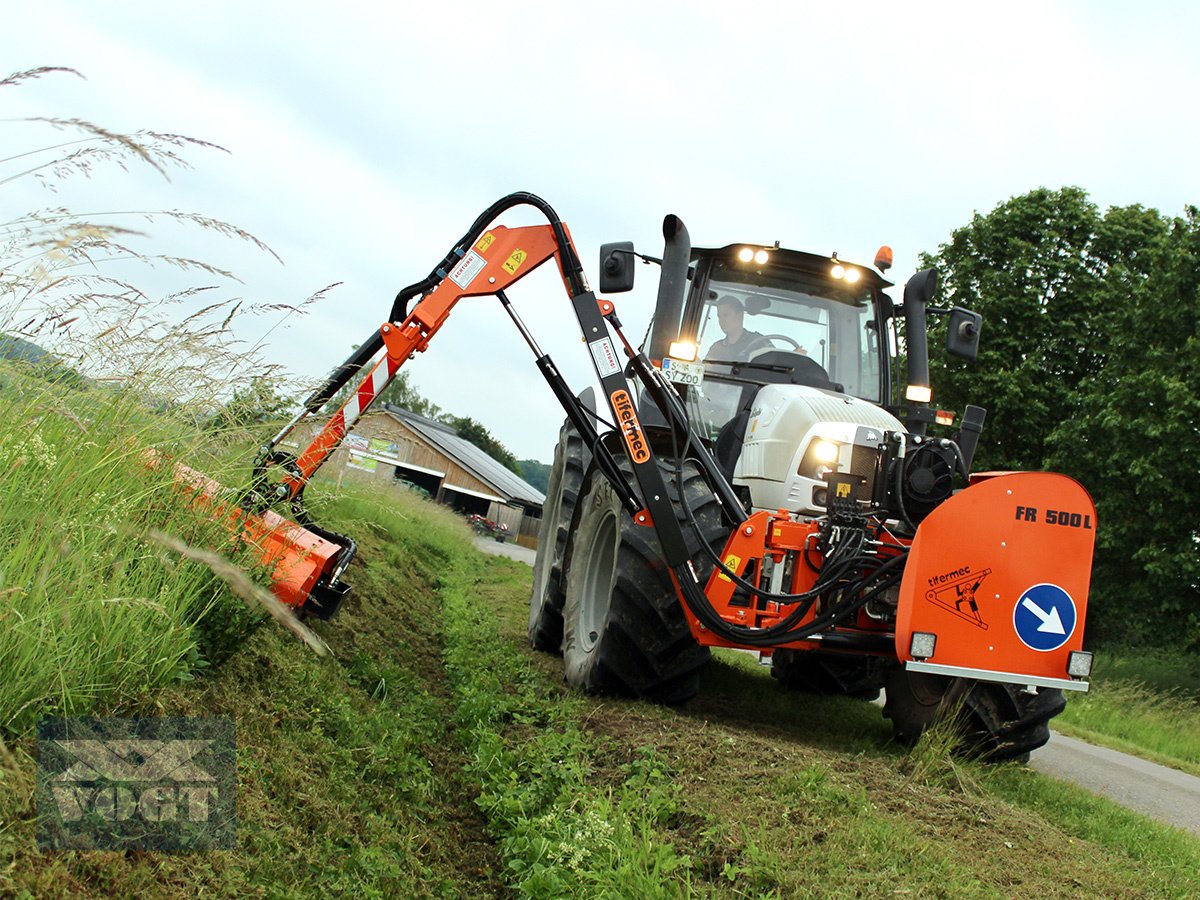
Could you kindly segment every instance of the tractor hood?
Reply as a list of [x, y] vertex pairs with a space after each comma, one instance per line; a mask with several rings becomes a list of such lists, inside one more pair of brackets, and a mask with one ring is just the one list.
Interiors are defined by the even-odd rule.
[[[880, 445], [886, 432], [904, 432], [904, 426], [893, 415], [868, 402], [820, 388], [797, 385], [767, 385], [760, 390], [753, 402], [741, 454], [734, 475], [735, 483], [749, 487], [754, 509], [780, 509], [818, 514], [825, 510], [814, 495], [827, 485], [820, 477], [825, 466], [863, 477], [870, 489]], [[819, 440], [832, 445], [837, 457], [829, 463], [815, 458], [813, 444]]]

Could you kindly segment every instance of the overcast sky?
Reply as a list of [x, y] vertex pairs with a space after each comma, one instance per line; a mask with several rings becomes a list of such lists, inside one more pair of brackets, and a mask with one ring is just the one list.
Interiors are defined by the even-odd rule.
[[[0, 41], [6, 71], [69, 65], [87, 78], [44, 78], [0, 94], [0, 118], [10, 153], [36, 146], [37, 134], [12, 119], [33, 115], [86, 118], [113, 130], [151, 129], [203, 138], [231, 151], [190, 155], [195, 168], [164, 182], [148, 174], [98, 173], [80, 201], [127, 209], [178, 208], [220, 217], [256, 233], [282, 257], [284, 265], [201, 235], [202, 248], [172, 247], [236, 269], [248, 298], [296, 302], [330, 282], [342, 285], [303, 319], [250, 325], [270, 332], [264, 354], [296, 374], [320, 378], [383, 323], [396, 290], [423, 277], [482, 210], [507, 192], [530, 191], [545, 197], [570, 227], [594, 285], [599, 244], [631, 238], [642, 252], [659, 255], [663, 215], [679, 214], [699, 247], [739, 241], [773, 242], [869, 264], [883, 242], [896, 251], [892, 279], [903, 284], [921, 251], [933, 251], [973, 215], [1037, 186], [1079, 185], [1101, 206], [1141, 203], [1174, 215], [1200, 200], [1200, 119], [1192, 109], [1200, 90], [1200, 4], [1186, 3], [592, 3], [392, 3], [358, 14], [315, 3], [159, 2], [9, 4]], [[561, 415], [522, 340], [492, 298], [462, 302], [427, 353], [407, 366], [421, 393], [450, 412], [476, 418], [519, 457], [549, 461]], [[578, 390], [587, 385], [591, 366], [556, 276], [546, 267], [509, 292], [522, 317]], [[630, 337], [642, 338], [658, 275], [640, 266], [641, 291], [615, 299]], [[72, 203], [71, 191], [43, 197], [6, 187], [6, 218], [32, 204]]]

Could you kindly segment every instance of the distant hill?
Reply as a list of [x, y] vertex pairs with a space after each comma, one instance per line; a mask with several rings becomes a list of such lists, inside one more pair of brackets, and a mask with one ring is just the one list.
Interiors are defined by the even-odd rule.
[[12, 335], [0, 333], [0, 359], [14, 361], [27, 364], [34, 375], [69, 387], [80, 388], [88, 386], [88, 379], [34, 342]]
[[58, 359], [36, 343], [12, 335], [0, 334], [0, 358], [23, 361], [33, 364], [48, 363], [52, 365], [59, 363]]

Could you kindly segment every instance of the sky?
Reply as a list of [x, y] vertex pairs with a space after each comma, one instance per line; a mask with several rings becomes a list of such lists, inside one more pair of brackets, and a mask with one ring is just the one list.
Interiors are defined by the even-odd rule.
[[[680, 215], [698, 247], [744, 241], [771, 243], [869, 264], [881, 243], [894, 249], [896, 289], [971, 216], [1039, 186], [1078, 185], [1101, 207], [1139, 203], [1173, 215], [1200, 201], [1200, 120], [1190, 108], [1200, 91], [1200, 4], [1076, 2], [969, 4], [694, 2], [344, 4], [260, 2], [126, 3], [13, 3], [6, 12], [0, 47], [6, 71], [67, 65], [86, 77], [46, 77], [0, 92], [0, 122], [10, 154], [37, 146], [46, 134], [22, 119], [36, 115], [86, 119], [113, 131], [150, 129], [201, 138], [228, 150], [188, 153], [193, 168], [163, 179], [151, 171], [97, 171], [88, 182], [49, 194], [27, 183], [3, 184], [6, 218], [43, 204], [112, 209], [179, 209], [227, 220], [264, 240], [283, 261], [209, 234], [162, 236], [173, 248], [235, 270], [240, 294], [262, 302], [297, 303], [328, 284], [339, 284], [303, 316], [252, 319], [241, 336], [271, 361], [303, 378], [320, 379], [385, 322], [395, 291], [424, 277], [485, 207], [514, 190], [539, 194], [567, 222], [594, 287], [600, 243], [632, 239], [640, 252], [660, 256], [662, 216]], [[562, 415], [518, 332], [493, 298], [463, 300], [426, 352], [405, 366], [420, 393], [449, 412], [479, 420], [518, 457], [550, 461]], [[591, 364], [558, 277], [545, 266], [509, 290], [518, 314], [577, 391], [591, 383]], [[656, 269], [638, 266], [639, 288], [613, 298], [628, 336], [638, 343], [647, 327], [657, 281]], [[537, 216], [517, 211], [499, 224], [537, 224]]]

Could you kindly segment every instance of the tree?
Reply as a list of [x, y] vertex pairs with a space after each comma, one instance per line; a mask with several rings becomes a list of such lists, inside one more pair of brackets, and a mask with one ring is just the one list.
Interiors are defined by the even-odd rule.
[[989, 413], [975, 468], [1057, 470], [1078, 478], [1093, 495], [1100, 515], [1088, 632], [1095, 638], [1168, 644], [1184, 638], [1200, 644], [1200, 529], [1193, 511], [1200, 507], [1200, 453], [1197, 321], [1200, 236], [1195, 209], [1175, 221], [1137, 205], [1099, 211], [1079, 188], [1040, 189], [1009, 200], [954, 232], [935, 257], [924, 257], [942, 273], [941, 304], [972, 307], [985, 316], [979, 358], [971, 365], [933, 354], [931, 376], [937, 405], [961, 410], [968, 401], [988, 407]]
[[272, 422], [285, 418], [294, 403], [292, 399], [280, 393], [275, 382], [270, 377], [253, 377], [247, 385], [234, 391], [232, 397], [214, 416], [210, 426], [214, 429], [251, 426]]
[[443, 417], [443, 422], [454, 428], [458, 437], [468, 441], [481, 449], [520, 477], [521, 469], [514, 455], [489, 433], [482, 424], [471, 418], [448, 415]]
[[[931, 377], [938, 406], [958, 410], [972, 402], [989, 408], [989, 425], [981, 439], [977, 457], [980, 466], [1002, 469], [1042, 468], [1047, 455], [1047, 439], [1054, 426], [1076, 414], [1078, 384], [1102, 371], [1112, 343], [1111, 315], [1146, 277], [1147, 249], [1164, 236], [1167, 225], [1157, 212], [1136, 207], [1113, 209], [1103, 216], [1080, 188], [1068, 187], [1055, 191], [1042, 188], [1004, 202], [987, 215], [975, 214], [970, 224], [955, 231], [934, 257], [924, 255], [923, 262], [939, 268], [941, 306], [959, 305], [975, 309], [985, 317], [979, 356], [974, 364], [950, 359], [946, 354], [931, 354]], [[944, 326], [931, 330], [931, 344], [944, 337]]]
[[1104, 638], [1165, 644], [1181, 641], [1200, 647], [1200, 463], [1200, 273], [1200, 215], [1192, 208], [1171, 223], [1163, 240], [1147, 247], [1147, 276], [1110, 314], [1114, 338], [1104, 369], [1081, 384], [1078, 414], [1060, 423], [1052, 435], [1048, 463], [1076, 475], [1092, 492], [1097, 502], [1100, 523], [1094, 581], [1103, 599], [1114, 605], [1099, 618]]
[[529, 484], [543, 493], [547, 493], [549, 476], [551, 465], [532, 459], [523, 459], [518, 461], [522, 478]]
[[393, 380], [379, 395], [378, 402], [391, 404], [402, 407], [412, 412], [433, 420], [441, 420], [444, 415], [440, 407], [421, 396], [415, 386], [410, 383], [408, 371], [400, 371]]

